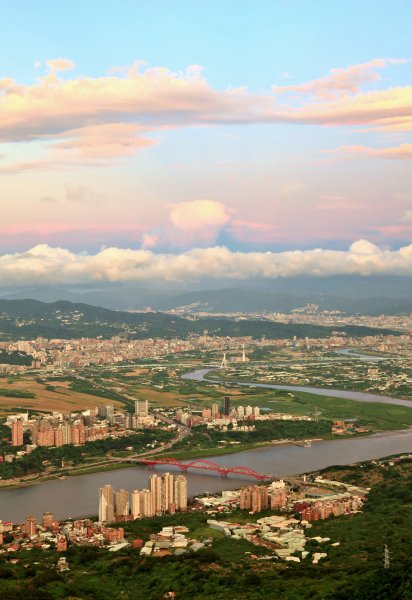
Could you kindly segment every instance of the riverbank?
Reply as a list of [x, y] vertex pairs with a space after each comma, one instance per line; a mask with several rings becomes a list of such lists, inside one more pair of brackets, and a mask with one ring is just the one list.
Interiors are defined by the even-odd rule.
[[208, 384], [236, 385], [240, 387], [260, 388], [264, 390], [278, 390], [292, 392], [304, 392], [320, 396], [327, 396], [333, 398], [340, 398], [360, 402], [364, 402], [379, 404], [389, 404], [399, 406], [403, 406], [412, 409], [412, 400], [410, 400], [366, 392], [332, 388], [325, 388], [306, 385], [273, 384], [269, 383], [249, 382], [236, 380], [212, 379], [208, 379], [208, 374], [212, 372], [216, 372], [216, 368], [206, 368], [183, 374], [182, 379], [191, 380]]
[[[155, 455], [154, 459], [171, 458], [181, 460], [196, 458], [205, 458], [215, 456], [222, 456], [228, 454], [234, 454], [265, 447], [272, 447], [288, 445], [301, 445], [306, 442], [313, 443], [322, 441], [322, 438], [302, 440], [276, 440], [269, 442], [259, 442], [252, 444], [244, 444], [227, 447], [214, 447], [195, 450], [168, 452]], [[0, 483], [0, 489], [21, 488], [30, 486], [53, 480], [63, 480], [72, 477], [119, 470], [136, 467], [136, 463], [120, 462], [103, 465], [86, 465], [83, 467], [78, 467], [68, 470], [62, 470], [57, 473], [21, 482]], [[142, 459], [147, 457], [147, 455], [142, 455]]]
[[[228, 377], [220, 378], [218, 372], [215, 368], [209, 370], [211, 373], [206, 373], [202, 382], [210, 384], [216, 384], [223, 385], [228, 387], [233, 386], [233, 388], [246, 386], [252, 388], [269, 388], [281, 391], [297, 392], [306, 389], [317, 390], [310, 392], [325, 395], [330, 392], [329, 396], [344, 397], [343, 393], [352, 395], [357, 394], [373, 397], [375, 402], [386, 402], [391, 397], [380, 391], [370, 391], [366, 388], [353, 389], [352, 382], [340, 381], [333, 383], [339, 387], [320, 387], [316, 381], [313, 387], [299, 384], [272, 384], [261, 381], [241, 381]], [[407, 402], [412, 409], [412, 397], [400, 393], [396, 399]], [[349, 399], [352, 396], [345, 396]], [[402, 405], [407, 406], [407, 404]]]
[[86, 466], [83, 468], [77, 468], [72, 471], [67, 471], [61, 474], [67, 477], [86, 475], [89, 474], [102, 472], [111, 471], [122, 469], [131, 468], [136, 465], [132, 463], [122, 462], [117, 463], [111, 463], [104, 466]]
[[[301, 447], [308, 443], [309, 444], [318, 443], [323, 441], [342, 440], [350, 438], [354, 439], [377, 433], [372, 431], [368, 434], [359, 434], [355, 435], [349, 434], [336, 436], [330, 435], [323, 438], [293, 439], [275, 440], [268, 442], [259, 442], [248, 444], [243, 444], [226, 447], [214, 447], [192, 450], [180, 450], [156, 454], [153, 458], [157, 459], [168, 458], [172, 458], [177, 460], [200, 459], [227, 455], [231, 455], [258, 449], [267, 448], [274, 448], [282, 446], [297, 446]], [[15, 481], [8, 483], [0, 483], [0, 490], [14, 488], [24, 488], [42, 483], [47, 481], [58, 480], [63, 480], [72, 477], [135, 468], [137, 463], [121, 462], [114, 462], [103, 465], [87, 465], [59, 471], [54, 474], [50, 474], [25, 481]], [[148, 458], [146, 454], [140, 458]]]
[[288, 439], [284, 440], [276, 440], [268, 442], [258, 442], [250, 444], [245, 444], [235, 445], [228, 447], [215, 447], [184, 451], [179, 451], [158, 455], [157, 458], [172, 458], [181, 460], [193, 458], [204, 458], [216, 456], [220, 456], [239, 453], [265, 447], [271, 447], [291, 445], [296, 445], [300, 446], [305, 443], [313, 443], [322, 441], [322, 438], [313, 438], [315, 439], [299, 440], [292, 440]]
[[[233, 468], [243, 465], [257, 472], [276, 478], [286, 478], [336, 465], [347, 465], [405, 453], [412, 453], [412, 429], [395, 432], [386, 432], [363, 437], [330, 440], [313, 443], [310, 447], [303, 447], [290, 443], [256, 447], [251, 449], [220, 455], [212, 454], [209, 459], [225, 468]], [[41, 485], [31, 485], [24, 488], [7, 488], [0, 490], [0, 518], [21, 523], [27, 515], [28, 506], [31, 513], [40, 517], [45, 510], [52, 512], [57, 519], [91, 514], [95, 514], [98, 504], [98, 489], [109, 483], [116, 489], [123, 488], [129, 490], [147, 488], [150, 473], [167, 471], [180, 472], [176, 468], [165, 465], [157, 467], [153, 470], [140, 466], [129, 466], [121, 468], [116, 469], [69, 477], [65, 480], [44, 481]], [[188, 485], [188, 496], [194, 496], [204, 492], [217, 493], [223, 490], [237, 489], [251, 483], [251, 478], [229, 475], [226, 479], [210, 472], [189, 469], [186, 474]]]
[[[375, 435], [384, 432], [371, 431], [367, 433], [334, 435], [333, 434], [327, 435], [321, 438], [291, 439], [274, 440], [247, 444], [239, 444], [222, 447], [220, 446], [190, 450], [179, 450], [168, 452], [164, 452], [154, 455], [152, 457], [156, 459], [169, 458], [179, 460], [201, 459], [231, 455], [241, 454], [250, 451], [262, 449], [275, 449], [279, 447], [295, 446], [308, 448], [315, 443], [334, 441], [341, 441], [349, 439], [353, 440]], [[0, 491], [3, 489], [12, 489], [25, 488], [50, 481], [57, 480], [63, 480], [74, 477], [135, 468], [137, 463], [120, 461], [101, 464], [96, 465], [92, 464], [59, 470], [58, 472], [41, 476], [23, 481], [14, 481], [6, 483], [0, 483]], [[139, 457], [133, 458], [149, 458], [148, 454], [144, 454]]]
[[95, 473], [129, 468], [135, 466], [134, 464], [122, 462], [112, 463], [104, 465], [87, 465], [84, 467], [76, 467], [72, 469], [60, 470], [58, 472], [36, 477], [21, 481], [22, 480], [17, 481], [13, 480], [8, 482], [0, 482], [0, 490], [14, 488], [24, 488], [35, 485], [54, 480], [64, 480], [73, 477]]

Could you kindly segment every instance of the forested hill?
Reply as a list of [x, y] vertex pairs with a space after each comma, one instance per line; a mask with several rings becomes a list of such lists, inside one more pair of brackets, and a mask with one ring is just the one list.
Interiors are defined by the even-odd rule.
[[159, 312], [135, 313], [115, 311], [86, 304], [63, 301], [48, 303], [32, 300], [0, 300], [0, 339], [32, 339], [40, 336], [48, 338], [110, 337], [116, 335], [125, 335], [131, 339], [187, 337], [193, 334], [203, 334], [206, 330], [210, 335], [229, 336], [251, 336], [257, 338], [264, 336], [273, 339], [300, 337], [329, 337], [332, 331], [339, 331], [351, 336], [362, 336], [392, 333], [399, 334], [399, 332], [359, 326], [325, 327], [314, 325], [288, 324], [259, 320], [237, 320], [225, 318], [184, 318]]

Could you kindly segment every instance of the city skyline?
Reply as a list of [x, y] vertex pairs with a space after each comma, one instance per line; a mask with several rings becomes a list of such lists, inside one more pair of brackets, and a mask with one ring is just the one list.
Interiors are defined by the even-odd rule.
[[96, 282], [234, 280], [302, 276], [412, 274], [411, 118], [412, 100], [409, 26], [412, 8], [408, 2], [327, 3], [322, 1], [299, 4], [261, 1], [255, 8], [246, 3], [194, 5], [183, 0], [174, 6], [124, 1], [100, 11], [97, 2], [73, 3], [61, 20], [60, 11], [46, 0], [31, 7], [20, 3], [3, 7], [4, 21], [9, 24], [0, 40], [0, 134], [1, 138], [0, 195], [2, 200], [0, 278], [7, 289], [38, 283], [78, 285]]
[[187, 480], [184, 475], [165, 472], [161, 474], [154, 473], [149, 477], [148, 488], [135, 489], [130, 492], [125, 489], [114, 490], [112, 485], [108, 484], [99, 489], [99, 521], [104, 523], [113, 521], [117, 519], [123, 520], [145, 518], [167, 513], [173, 514], [177, 511], [187, 511]]

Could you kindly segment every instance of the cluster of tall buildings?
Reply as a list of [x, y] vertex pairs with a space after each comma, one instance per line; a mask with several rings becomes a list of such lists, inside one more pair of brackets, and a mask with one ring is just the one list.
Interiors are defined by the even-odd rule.
[[140, 490], [134, 490], [130, 493], [124, 489], [115, 491], [111, 485], [106, 485], [99, 489], [99, 521], [106, 522], [117, 520], [137, 519], [143, 517], [149, 517], [164, 513], [173, 513], [177, 511], [185, 511], [187, 507], [187, 481], [185, 476], [181, 475], [176, 476], [170, 473], [165, 473], [161, 475], [153, 474], [149, 481], [149, 488]]
[[28, 413], [22, 413], [8, 416], [7, 423], [11, 427], [12, 439], [12, 446], [17, 447], [24, 445], [24, 431], [30, 432], [31, 442], [34, 446], [47, 447], [58, 447], [69, 444], [76, 445], [82, 445], [89, 441], [94, 441], [118, 434], [123, 430], [138, 429], [156, 424], [156, 419], [149, 412], [149, 405], [147, 400], [136, 400], [134, 414], [114, 409], [112, 405], [101, 406], [93, 410], [88, 409], [79, 413], [73, 413], [68, 415], [57, 412], [47, 415], [37, 415], [30, 419]]
[[223, 406], [223, 412], [219, 412], [219, 407], [217, 403], [213, 404], [211, 408], [203, 407], [201, 415], [203, 420], [210, 421], [228, 418], [233, 421], [234, 420], [242, 421], [249, 420], [249, 421], [260, 420], [312, 420], [311, 417], [299, 415], [293, 415], [282, 413], [277, 413], [261, 414], [259, 406], [239, 405], [235, 407], [231, 407], [229, 397], [225, 403], [227, 404]]
[[[22, 524], [21, 523], [20, 529], [21, 533], [30, 538], [36, 535], [38, 532], [39, 527], [44, 530], [48, 531], [59, 532], [59, 522], [54, 519], [53, 513], [47, 511], [43, 513], [40, 525], [38, 525], [36, 517], [32, 515], [27, 516]], [[4, 528], [4, 524], [0, 521], [0, 529]], [[7, 531], [12, 531], [12, 524], [8, 523], [11, 527]]]
[[61, 423], [54, 423], [44, 419], [40, 419], [35, 422], [31, 428], [31, 438], [34, 445], [42, 447], [58, 447], [69, 444], [78, 445], [82, 445], [87, 441], [93, 441], [107, 437], [108, 431], [108, 427], [97, 427], [92, 425], [87, 428], [82, 421], [72, 422], [68, 421]]
[[49, 415], [37, 415], [30, 419], [27, 413], [21, 413], [17, 415], [8, 415], [7, 423], [11, 428], [12, 446], [16, 447], [24, 445], [24, 431], [29, 432], [32, 444], [36, 446], [45, 447], [59, 447], [67, 444], [82, 445], [87, 441], [95, 441], [99, 439], [103, 439], [113, 434], [113, 429], [107, 423], [96, 420], [89, 410], [79, 414], [65, 415], [56, 412]]
[[202, 419], [218, 419], [224, 417], [228, 417], [232, 411], [230, 397], [225, 395], [224, 399], [223, 404], [220, 408], [218, 403], [213, 403], [210, 408], [206, 407], [202, 409]]
[[23, 436], [24, 432], [24, 420], [20, 418], [15, 420], [12, 424], [11, 428], [12, 432], [12, 446], [16, 447], [21, 446], [24, 444]]
[[249, 405], [245, 406], [240, 405], [233, 409], [232, 414], [240, 420], [252, 418], [258, 418], [260, 415], [260, 409], [257, 405], [253, 407]]
[[175, 419], [190, 427], [200, 425], [206, 425], [208, 429], [221, 429], [226, 432], [228, 424], [233, 430], [242, 431], [252, 431], [256, 428], [253, 421], [280, 420], [299, 420], [312, 421], [314, 418], [304, 415], [294, 415], [283, 413], [274, 413], [272, 412], [261, 414], [259, 406], [241, 405], [234, 407], [231, 406], [230, 397], [225, 397], [223, 406], [219, 407], [218, 403], [214, 403], [209, 407], [204, 407], [199, 415], [187, 410], [183, 411], [180, 409], [175, 412]]
[[359, 510], [363, 504], [363, 498], [359, 496], [354, 496], [348, 493], [334, 495], [324, 499], [306, 499], [294, 503], [293, 508], [294, 512], [301, 515], [302, 520], [309, 521], [313, 521], [325, 519], [332, 515], [337, 516], [346, 514], [350, 514]]
[[287, 503], [287, 495], [284, 482], [281, 480], [272, 483], [269, 487], [256, 485], [243, 488], [240, 492], [240, 509], [248, 510], [254, 513], [257, 513], [270, 507], [273, 510], [277, 510], [285, 508]]
[[231, 402], [229, 397], [225, 397], [221, 408], [218, 403], [214, 403], [209, 407], [204, 407], [199, 415], [188, 411], [177, 410], [175, 415], [177, 420], [190, 427], [193, 426], [206, 424], [209, 429], [216, 428], [225, 430], [229, 424], [235, 430], [249, 431], [254, 429], [254, 425], [247, 425], [237, 422], [242, 421], [253, 421], [261, 418], [259, 407], [245, 406], [232, 407]]
[[268, 491], [267, 487], [263, 486], [250, 486], [241, 490], [240, 495], [240, 509], [244, 509], [249, 510], [255, 513], [263, 510], [269, 507], [269, 498]]
[[279, 481], [272, 482], [271, 486], [270, 497], [270, 505], [272, 510], [278, 510], [283, 509], [286, 507], [288, 500], [288, 496], [286, 488], [284, 482], [281, 480]]

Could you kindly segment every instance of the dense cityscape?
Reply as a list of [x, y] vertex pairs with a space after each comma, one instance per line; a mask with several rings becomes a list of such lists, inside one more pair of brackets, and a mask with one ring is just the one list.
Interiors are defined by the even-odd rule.
[[[175, 340], [153, 339], [130, 341], [124, 338], [68, 340], [11, 340], [2, 343], [3, 372], [0, 393], [4, 398], [1, 416], [0, 487], [18, 492], [20, 486], [53, 479], [60, 485], [68, 485], [78, 477], [93, 481], [93, 476], [125, 472], [120, 485], [104, 481], [93, 489], [94, 509], [83, 508], [81, 493], [73, 505], [73, 515], [55, 514], [54, 501], [46, 503], [16, 520], [7, 519], [7, 510], [0, 515], [0, 557], [13, 569], [29, 569], [31, 555], [64, 580], [77, 575], [81, 553], [95, 551], [102, 556], [136, 556], [142, 565], [151, 559], [217, 561], [235, 560], [252, 573], [282, 565], [303, 569], [307, 563], [315, 568], [328, 563], [345, 543], [345, 535], [325, 525], [339, 519], [348, 521], [368, 513], [376, 477], [368, 478], [368, 473], [404, 468], [412, 463], [411, 453], [356, 465], [352, 479], [341, 478], [338, 470], [303, 473], [298, 465], [296, 475], [281, 477], [245, 466], [235, 458], [254, 448], [295, 448], [304, 453], [330, 440], [362, 439], [410, 425], [411, 342], [409, 332], [400, 330], [400, 334], [354, 337], [332, 334], [325, 338], [270, 338], [202, 336]], [[406, 407], [371, 404], [333, 398], [334, 388], [365, 393], [388, 393], [403, 397]], [[219, 492], [189, 492], [191, 477], [204, 473], [202, 485], [213, 489], [212, 480], [220, 481]], [[139, 487], [130, 485], [135, 468], [146, 473]], [[325, 402], [317, 394], [322, 388], [332, 394]], [[309, 383], [311, 393], [297, 391]], [[200, 372], [201, 379], [190, 378]]]
[[170, 2], [73, 0], [69, 2], [1, 2], [0, 63], [0, 600], [412, 600], [412, 119], [411, 2], [403, 0], [351, 0]]
[[[281, 480], [276, 480], [268, 485], [254, 485], [231, 491], [223, 491], [221, 496], [208, 495], [190, 500], [188, 504], [186, 476], [166, 472], [161, 475], [155, 473], [151, 475], [146, 489], [134, 490], [130, 493], [124, 489], [114, 490], [112, 485], [108, 484], [99, 489], [98, 520], [80, 519], [58, 522], [51, 512], [43, 512], [41, 523], [37, 523], [36, 516], [28, 516], [21, 525], [0, 521], [0, 554], [32, 549], [36, 547], [45, 550], [53, 548], [59, 553], [67, 551], [68, 545], [103, 547], [114, 553], [131, 544], [142, 556], [180, 554], [188, 549], [196, 551], [206, 545], [200, 539], [189, 545], [183, 533], [183, 527], [178, 531], [171, 527], [172, 536], [167, 535], [164, 528], [158, 536], [151, 536], [150, 541], [145, 543], [140, 539], [125, 540], [125, 528], [119, 525], [133, 520], [186, 511], [204, 511], [211, 516], [221, 515], [219, 520], [207, 519], [211, 529], [222, 532], [233, 539], [246, 539], [273, 552], [273, 557], [288, 560], [301, 560], [293, 556], [298, 550], [304, 559], [310, 553], [303, 551], [306, 540], [304, 532], [311, 527], [310, 522], [334, 516], [353, 514], [361, 509], [368, 490], [317, 477], [311, 481], [305, 477], [299, 478], [288, 484]], [[267, 511], [283, 515], [260, 518], [254, 523], [239, 524], [222, 520], [222, 516], [229, 514], [237, 509], [254, 516]], [[68, 563], [60, 560], [56, 566], [68, 568]], [[323, 557], [315, 554], [312, 559], [316, 562]]]

